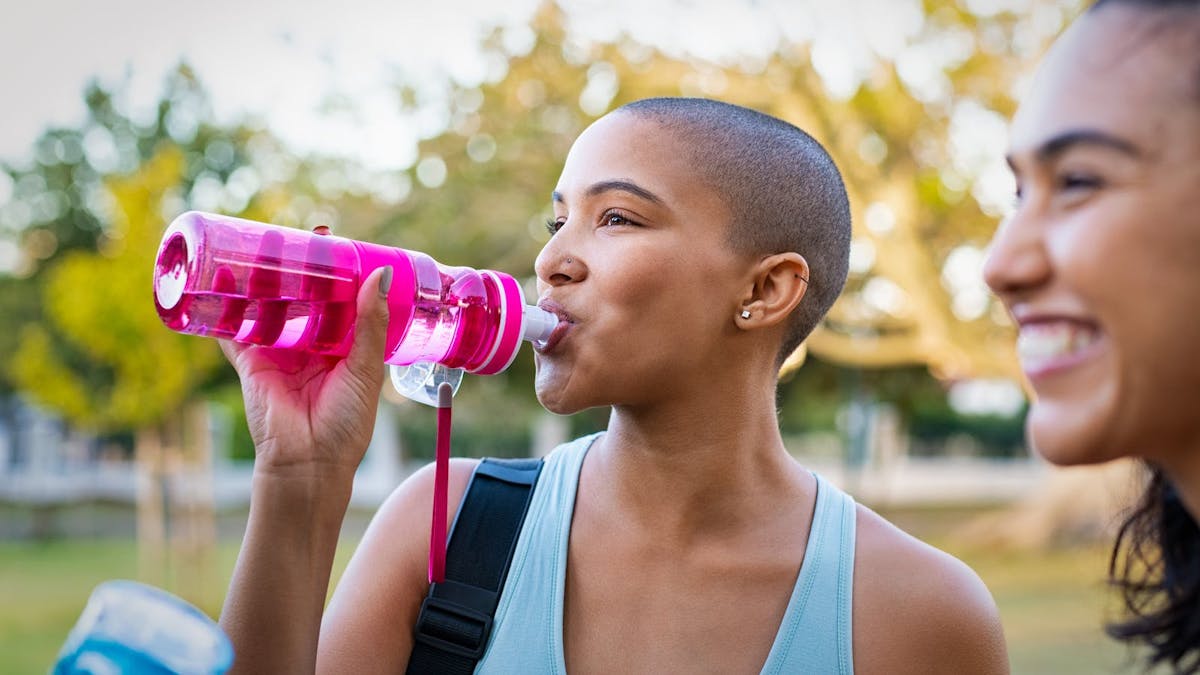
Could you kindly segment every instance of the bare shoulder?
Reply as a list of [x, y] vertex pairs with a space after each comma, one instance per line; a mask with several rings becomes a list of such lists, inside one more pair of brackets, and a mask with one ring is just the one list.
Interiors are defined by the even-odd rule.
[[[432, 464], [416, 472], [397, 487], [376, 513], [339, 582], [323, 618], [319, 643], [318, 670], [322, 672], [349, 672], [362, 673], [403, 671], [411, 650], [411, 632], [424, 597], [428, 591], [427, 567], [435, 471]], [[450, 465], [448, 499], [448, 526], [452, 523], [478, 461], [471, 459], [452, 459]]]
[[999, 614], [990, 593], [976, 573], [963, 562], [903, 532], [861, 504], [857, 510], [854, 580], [853, 630], [855, 669], [859, 674], [886, 673], [1009, 673], [1008, 663]]

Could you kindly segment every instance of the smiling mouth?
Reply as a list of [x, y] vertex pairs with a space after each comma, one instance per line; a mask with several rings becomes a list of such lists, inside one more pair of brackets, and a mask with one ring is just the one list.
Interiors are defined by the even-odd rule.
[[1083, 322], [1062, 320], [1023, 324], [1017, 342], [1017, 354], [1023, 370], [1030, 376], [1034, 377], [1070, 367], [1087, 358], [1101, 338], [1101, 332], [1097, 326]]

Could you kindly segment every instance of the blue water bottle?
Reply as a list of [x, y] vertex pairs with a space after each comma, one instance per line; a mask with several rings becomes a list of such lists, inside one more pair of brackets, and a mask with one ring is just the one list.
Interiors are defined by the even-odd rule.
[[194, 606], [165, 591], [133, 581], [116, 580], [102, 583], [93, 592], [81, 616], [69, 634], [51, 673], [55, 675], [151, 675], [174, 673], [189, 675], [222, 675], [232, 665], [233, 653], [231, 643], [216, 623]]

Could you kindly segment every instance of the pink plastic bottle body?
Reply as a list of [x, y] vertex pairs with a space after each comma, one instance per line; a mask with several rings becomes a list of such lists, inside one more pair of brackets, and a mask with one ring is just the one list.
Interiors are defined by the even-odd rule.
[[510, 363], [520, 345], [523, 328], [523, 298], [519, 285], [508, 275], [486, 270], [443, 266], [422, 253], [212, 214], [189, 211], [174, 220], [163, 235], [154, 272], [155, 305], [164, 324], [179, 332], [235, 340], [239, 342], [339, 356], [346, 355], [352, 341], [357, 292], [362, 281], [375, 268], [390, 264], [395, 272], [388, 300], [390, 314], [385, 361], [400, 366], [425, 360], [482, 374], [498, 373]]

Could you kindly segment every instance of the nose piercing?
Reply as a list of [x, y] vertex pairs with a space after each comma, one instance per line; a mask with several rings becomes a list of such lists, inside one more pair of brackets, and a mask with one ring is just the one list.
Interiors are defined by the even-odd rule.
[[569, 257], [565, 261], [568, 265], [573, 263], [573, 258]]
[[749, 319], [751, 316], [751, 312], [748, 310], [743, 310], [740, 315], [742, 319]]

